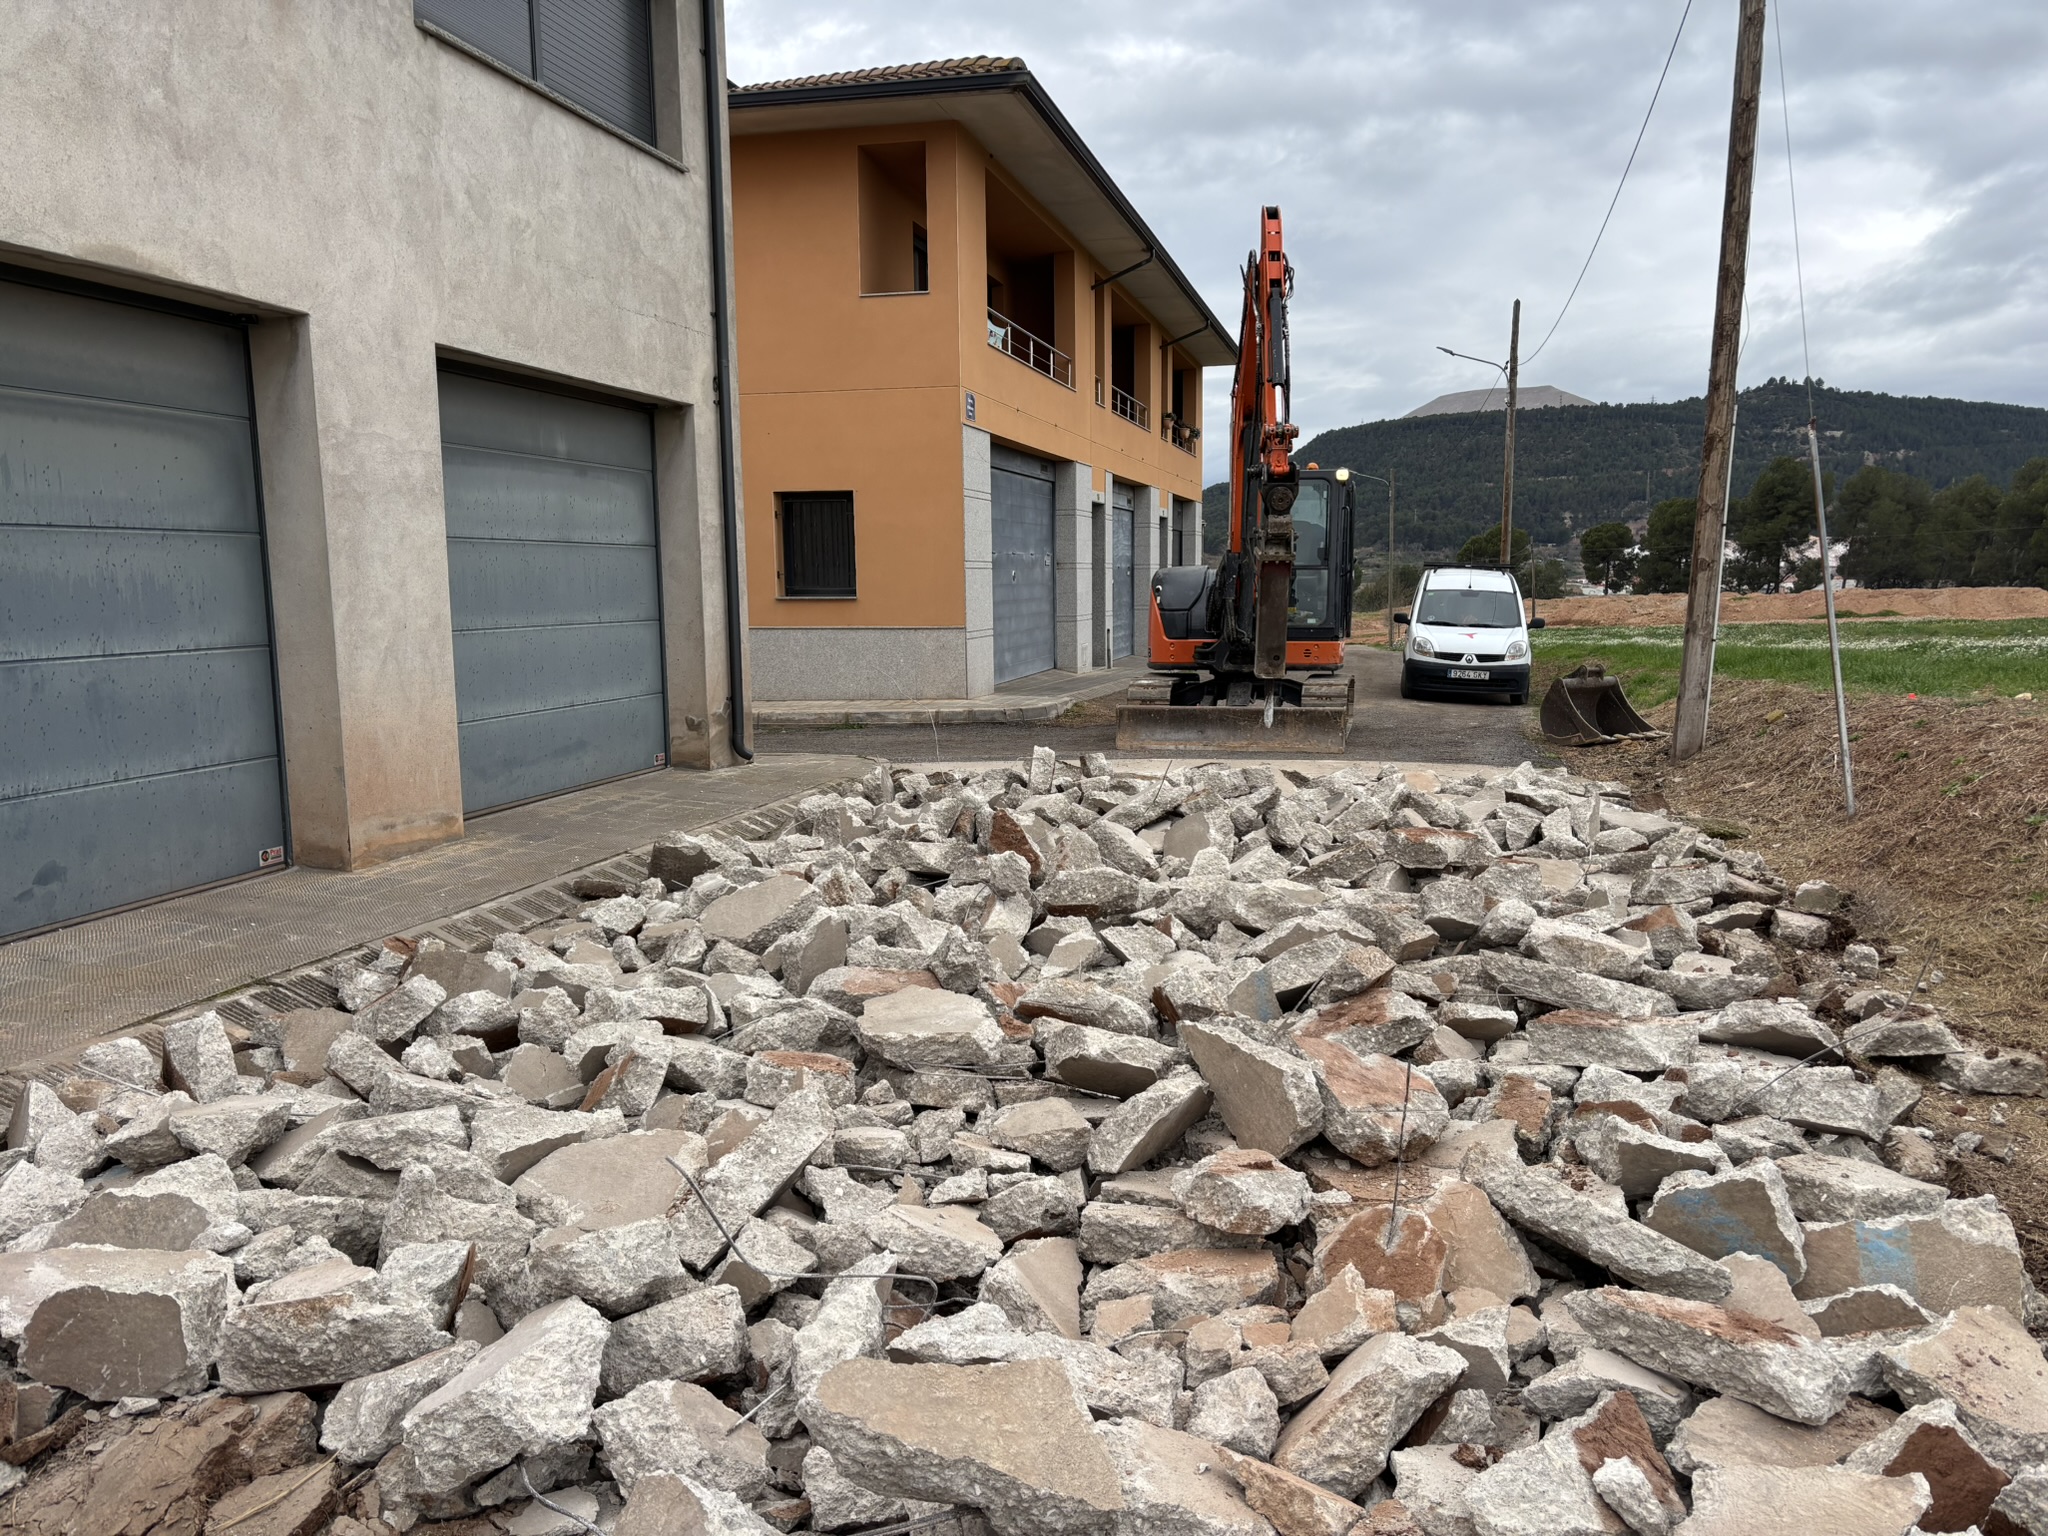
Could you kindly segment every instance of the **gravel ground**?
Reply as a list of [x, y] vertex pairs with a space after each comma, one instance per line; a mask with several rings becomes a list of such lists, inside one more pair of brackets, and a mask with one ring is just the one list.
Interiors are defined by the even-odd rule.
[[[1364, 646], [1352, 646], [1345, 667], [1358, 680], [1357, 703], [1347, 756], [1357, 760], [1458, 763], [1511, 766], [1526, 760], [1548, 766], [1558, 759], [1528, 734], [1536, 720], [1534, 705], [1518, 709], [1489, 698], [1407, 701], [1399, 698], [1399, 656]], [[1034, 744], [1050, 745], [1063, 754], [1097, 751], [1115, 755], [1114, 699], [1080, 706], [1061, 721], [1041, 724], [768, 729], [758, 731], [758, 752], [849, 752], [900, 762], [1007, 760], [1027, 755]], [[1271, 753], [1215, 754], [1219, 756], [1273, 757]]]

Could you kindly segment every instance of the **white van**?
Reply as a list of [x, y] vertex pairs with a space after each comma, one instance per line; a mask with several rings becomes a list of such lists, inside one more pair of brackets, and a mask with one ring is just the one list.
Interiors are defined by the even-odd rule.
[[1522, 596], [1512, 573], [1495, 568], [1429, 567], [1422, 575], [1411, 612], [1395, 613], [1395, 620], [1409, 629], [1403, 657], [1401, 696], [1412, 699], [1430, 691], [1504, 694], [1512, 704], [1526, 704], [1530, 685], [1530, 630], [1545, 627], [1543, 618], [1526, 619]]

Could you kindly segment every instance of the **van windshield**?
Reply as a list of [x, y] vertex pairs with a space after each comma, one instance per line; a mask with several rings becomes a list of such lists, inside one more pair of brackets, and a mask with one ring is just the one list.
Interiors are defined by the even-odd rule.
[[1521, 605], [1515, 594], [1507, 591], [1431, 587], [1425, 590], [1415, 616], [1415, 623], [1459, 628], [1519, 628], [1523, 620]]

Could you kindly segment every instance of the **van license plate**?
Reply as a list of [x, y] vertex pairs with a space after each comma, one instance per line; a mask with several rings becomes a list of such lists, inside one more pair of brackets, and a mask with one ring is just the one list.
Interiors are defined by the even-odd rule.
[[1450, 678], [1458, 680], [1477, 681], [1489, 681], [1491, 677], [1490, 672], [1485, 670], [1459, 669], [1454, 668], [1449, 671]]

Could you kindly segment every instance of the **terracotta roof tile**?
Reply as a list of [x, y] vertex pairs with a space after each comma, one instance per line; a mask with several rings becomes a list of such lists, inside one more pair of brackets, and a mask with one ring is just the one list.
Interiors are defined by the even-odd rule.
[[837, 72], [806, 77], [731, 87], [732, 95], [842, 85], [952, 78], [1022, 71], [1027, 67], [1021, 58], [978, 56]]

